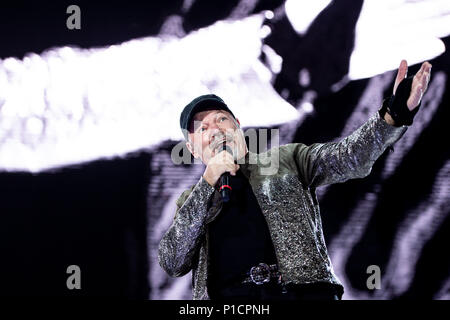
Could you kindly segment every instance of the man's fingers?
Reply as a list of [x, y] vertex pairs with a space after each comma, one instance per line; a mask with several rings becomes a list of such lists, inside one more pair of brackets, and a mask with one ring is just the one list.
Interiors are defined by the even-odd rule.
[[424, 94], [427, 89], [430, 78], [431, 70], [432, 65], [427, 61], [422, 64], [420, 68], [415, 75], [413, 81], [410, 95], [407, 101], [407, 105], [410, 110], [412, 110], [417, 107], [421, 100]]
[[224, 163], [227, 162], [234, 162], [234, 158], [233, 157], [230, 153], [225, 150], [221, 151], [220, 152], [218, 155], [220, 158]]
[[405, 77], [406, 79], [408, 66], [406, 60], [402, 60], [399, 67], [394, 85], [393, 92], [394, 95], [396, 91], [398, 86]]
[[425, 87], [424, 84], [428, 81], [431, 69], [431, 64], [427, 62], [424, 62], [421, 66], [421, 67], [415, 75], [415, 82], [417, 82], [421, 83], [423, 87]]
[[421, 85], [423, 89], [424, 92], [427, 88], [428, 84], [430, 75], [429, 72], [424, 72], [424, 75], [423, 73], [421, 81]]
[[402, 60], [399, 67], [397, 75], [397, 79], [400, 81], [405, 78], [406, 78], [408, 65], [407, 64], [406, 60]]
[[431, 70], [431, 64], [428, 62], [424, 62], [419, 70], [416, 74], [416, 76], [420, 77], [427, 73], [429, 73]]
[[424, 70], [422, 82], [423, 91], [424, 93], [427, 89], [430, 78], [432, 65], [431, 64], [427, 62], [427, 65], [426, 65]]
[[422, 75], [425, 69], [426, 62], [423, 62], [421, 66], [417, 73], [417, 75], [419, 75], [420, 77], [421, 73]]
[[422, 97], [423, 93], [423, 88], [421, 84], [419, 83], [417, 83], [412, 89], [411, 94], [407, 101], [407, 107], [411, 110], [413, 110], [419, 103]]
[[228, 172], [232, 173], [238, 170], [239, 169], [239, 165], [235, 164], [233, 156], [229, 153], [225, 151], [226, 152], [221, 152], [221, 163], [222, 163], [227, 166], [226, 167]]
[[235, 176], [237, 171], [239, 170], [239, 165], [234, 165], [229, 167], [229, 171], [231, 175]]
[[420, 70], [419, 70], [414, 77], [411, 89], [411, 92], [409, 97], [407, 101], [407, 107], [411, 110], [413, 110], [418, 104], [420, 100], [422, 93], [422, 79], [423, 75], [419, 74]]

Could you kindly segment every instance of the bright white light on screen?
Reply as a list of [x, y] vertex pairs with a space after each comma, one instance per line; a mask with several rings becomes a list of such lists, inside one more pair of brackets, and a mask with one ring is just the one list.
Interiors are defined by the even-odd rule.
[[285, 8], [286, 14], [291, 24], [296, 32], [300, 34], [305, 34], [311, 24], [320, 13], [324, 9], [331, 3], [331, 0], [316, 0], [312, 1], [308, 0], [287, 0], [285, 3]]
[[313, 104], [309, 102], [305, 102], [301, 104], [302, 111], [303, 110], [305, 113], [309, 113], [313, 112], [314, 108]]
[[106, 48], [82, 50], [68, 47], [51, 50], [41, 55], [31, 54], [21, 61], [13, 58], [0, 61], [0, 143], [0, 170], [21, 170], [34, 171], [107, 157], [115, 156], [150, 147], [164, 140], [182, 140], [182, 135], [179, 126], [179, 115], [183, 107], [195, 97], [207, 93], [215, 93], [222, 97], [240, 120], [242, 126], [270, 126], [290, 121], [298, 118], [298, 112], [278, 95], [270, 83], [273, 71], [266, 68], [259, 60], [262, 44], [261, 36], [271, 31], [261, 28], [264, 17], [262, 13], [239, 21], [219, 22], [209, 27], [193, 32], [181, 39], [167, 36], [138, 39]]
[[412, 2], [405, 0], [365, 0], [356, 26], [355, 37], [355, 47], [350, 60], [349, 78], [353, 80], [370, 77], [391, 70], [397, 69], [402, 59], [406, 59], [410, 65], [434, 58], [445, 51], [444, 43], [438, 38], [450, 35], [450, 0], [420, 0]]
[[273, 11], [269, 10], [268, 10], [264, 12], [264, 15], [266, 19], [272, 19], [274, 18], [274, 14]]

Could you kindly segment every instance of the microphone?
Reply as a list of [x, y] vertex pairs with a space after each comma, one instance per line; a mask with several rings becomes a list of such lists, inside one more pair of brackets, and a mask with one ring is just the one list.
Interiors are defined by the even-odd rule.
[[[230, 172], [226, 172], [221, 175], [220, 180], [219, 187], [219, 191], [222, 197], [223, 202], [228, 202], [230, 199], [230, 194], [232, 189], [230, 185]], [[233, 155], [233, 153], [230, 147], [226, 145], [225, 141], [222, 146], [221, 151], [226, 151], [232, 155]]]

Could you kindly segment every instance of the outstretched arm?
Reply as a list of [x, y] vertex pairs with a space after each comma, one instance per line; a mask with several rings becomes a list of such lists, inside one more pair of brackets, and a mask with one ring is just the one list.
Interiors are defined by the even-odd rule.
[[376, 159], [390, 146], [400, 139], [407, 129], [407, 124], [412, 122], [412, 118], [417, 111], [422, 97], [427, 88], [430, 77], [431, 65], [427, 62], [423, 63], [420, 69], [412, 79], [405, 79], [407, 74], [407, 64], [404, 59], [400, 65], [394, 85], [393, 93], [398, 95], [386, 100], [381, 111], [385, 106], [392, 108], [383, 113], [379, 111], [365, 123], [350, 135], [338, 142], [328, 143], [318, 143], [307, 146], [303, 144], [295, 144], [287, 145], [286, 148], [290, 148], [295, 160], [301, 177], [307, 186], [314, 187], [322, 185], [342, 182], [355, 178], [363, 178], [369, 174]]

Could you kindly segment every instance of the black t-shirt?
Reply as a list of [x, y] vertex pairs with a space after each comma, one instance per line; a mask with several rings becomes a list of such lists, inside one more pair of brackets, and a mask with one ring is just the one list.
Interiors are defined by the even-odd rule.
[[209, 269], [208, 282], [210, 289], [214, 289], [218, 290], [229, 285], [243, 277], [249, 271], [252, 266], [256, 266], [260, 263], [273, 264], [277, 263], [274, 249], [266, 221], [251, 187], [248, 180], [239, 169], [235, 177], [230, 175], [230, 184], [233, 189], [231, 192], [230, 201], [223, 204], [222, 210], [213, 222], [209, 223]]

